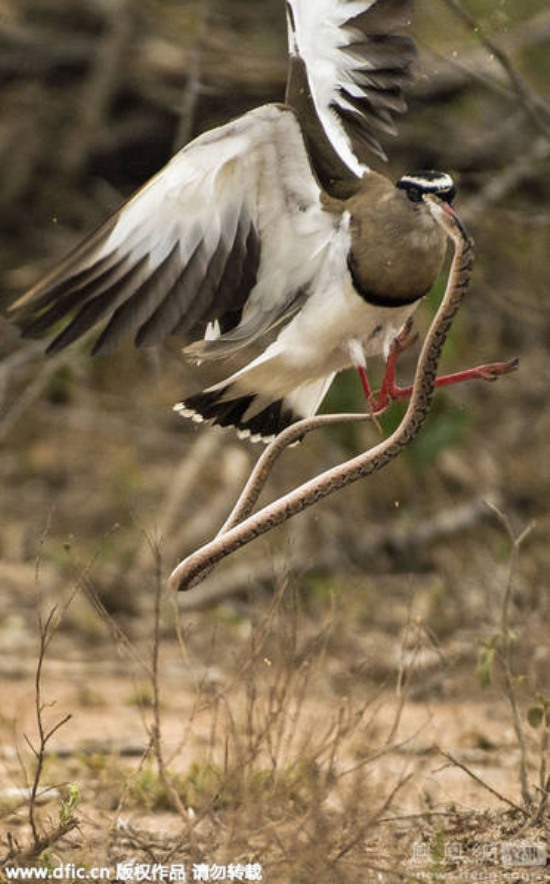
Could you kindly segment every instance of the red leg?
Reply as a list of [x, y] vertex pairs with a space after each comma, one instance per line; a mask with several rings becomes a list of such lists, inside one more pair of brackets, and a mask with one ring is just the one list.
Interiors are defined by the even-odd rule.
[[411, 335], [411, 330], [414, 322], [410, 318], [399, 334], [392, 343], [386, 363], [385, 371], [380, 390], [377, 395], [371, 396], [369, 400], [373, 412], [383, 411], [394, 398], [402, 398], [395, 395], [396, 391], [400, 391], [396, 381], [396, 374], [398, 358], [402, 352], [416, 342], [418, 334]]
[[[396, 368], [398, 355], [414, 343], [417, 340], [418, 334], [410, 335], [413, 323], [412, 319], [409, 319], [397, 337], [394, 339], [386, 365], [385, 375], [382, 383], [382, 387], [377, 397], [377, 401], [383, 395], [388, 405], [391, 398], [390, 390], [397, 389], [396, 380]], [[373, 398], [373, 392], [367, 375], [366, 370], [363, 366], [358, 366], [357, 368], [364, 393], [368, 402], [372, 402]]]
[[[397, 384], [396, 377], [397, 364], [399, 355], [416, 341], [418, 335], [411, 335], [412, 319], [409, 320], [397, 337], [393, 341], [387, 361], [380, 389], [377, 393], [373, 393], [364, 367], [359, 366], [358, 370], [364, 392], [373, 414], [383, 412], [392, 401], [401, 401], [410, 399], [413, 389], [412, 385], [401, 387]], [[438, 388], [477, 379], [493, 382], [501, 376], [517, 370], [519, 363], [519, 359], [515, 358], [509, 361], [483, 365], [470, 369], [456, 372], [436, 378], [434, 387]]]
[[364, 366], [359, 366], [357, 368], [361, 383], [366, 398], [369, 402], [372, 397], [372, 389]]
[[[396, 382], [396, 370], [397, 358], [400, 351], [398, 347], [393, 346], [386, 364], [386, 369], [380, 390], [371, 400], [372, 413], [377, 413], [385, 410], [391, 401], [409, 400], [413, 389], [412, 385], [403, 387], [398, 386]], [[509, 361], [483, 365], [470, 369], [456, 372], [436, 378], [435, 387], [437, 388], [476, 379], [480, 379], [488, 381], [495, 381], [501, 376], [517, 370], [519, 363], [519, 359], [515, 358]]]

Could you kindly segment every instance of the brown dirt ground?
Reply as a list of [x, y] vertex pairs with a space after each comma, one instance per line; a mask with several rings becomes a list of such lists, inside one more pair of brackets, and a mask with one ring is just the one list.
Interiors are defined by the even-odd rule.
[[[444, 880], [448, 882], [478, 880], [546, 881], [541, 866], [508, 868], [501, 865], [493, 847], [507, 842], [545, 845], [548, 831], [523, 812], [518, 778], [519, 751], [509, 706], [499, 689], [480, 690], [464, 637], [437, 647], [425, 638], [418, 640], [419, 620], [412, 620], [402, 642], [401, 660], [395, 657], [395, 644], [380, 628], [351, 639], [348, 653], [341, 653], [345, 623], [336, 614], [329, 627], [310, 612], [297, 614], [301, 638], [289, 661], [280, 627], [262, 602], [250, 606], [181, 615], [184, 641], [175, 639], [169, 623], [172, 613], [165, 609], [160, 646], [160, 716], [163, 751], [171, 776], [186, 776], [194, 764], [223, 764], [228, 742], [244, 735], [251, 659], [258, 716], [254, 723], [260, 733], [263, 710], [286, 672], [285, 735], [278, 750], [277, 765], [280, 770], [304, 760], [323, 727], [328, 736], [345, 708], [354, 722], [342, 730], [335, 767], [339, 773], [364, 765], [367, 784], [365, 814], [384, 802], [401, 781], [405, 780], [365, 839], [360, 877], [350, 877], [344, 865], [333, 877], [283, 874], [265, 841], [258, 841], [265, 881]], [[48, 727], [70, 715], [48, 743], [43, 783], [57, 789], [39, 810], [43, 827], [52, 829], [67, 783], [77, 783], [82, 800], [77, 810], [78, 827], [51, 847], [50, 863], [114, 864], [132, 857], [166, 857], [183, 832], [181, 817], [143, 785], [146, 753], [152, 728], [151, 688], [146, 669], [151, 659], [150, 623], [130, 626], [131, 642], [108, 638], [105, 621], [98, 617], [95, 635], [79, 633], [74, 624], [88, 603], [77, 596], [48, 649], [43, 668], [44, 721]], [[0, 831], [21, 847], [30, 842], [26, 802], [8, 801], [9, 790], [25, 785], [22, 767], [33, 768], [26, 736], [36, 745], [35, 678], [37, 638], [31, 618], [16, 614], [16, 598], [4, 611], [0, 664], [0, 791], [4, 796]], [[529, 782], [536, 783], [540, 765], [539, 733], [529, 731]], [[340, 786], [323, 795], [333, 814], [346, 813]], [[207, 862], [217, 862], [215, 842], [206, 832], [203, 850]], [[269, 762], [262, 751], [254, 761], [259, 771]], [[445, 854], [433, 859], [443, 831]], [[304, 672], [304, 660], [311, 670], [303, 683], [295, 675]], [[253, 636], [261, 636], [263, 643], [253, 655]], [[401, 692], [396, 688], [400, 664], [404, 678]], [[372, 868], [395, 868], [370, 878]]]

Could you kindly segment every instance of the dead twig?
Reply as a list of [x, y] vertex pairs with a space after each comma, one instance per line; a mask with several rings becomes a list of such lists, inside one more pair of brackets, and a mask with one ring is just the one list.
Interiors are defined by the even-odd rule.
[[[38, 820], [37, 808], [41, 798], [47, 790], [42, 784], [45, 763], [49, 753], [48, 746], [53, 737], [72, 717], [70, 713], [63, 716], [49, 726], [45, 723], [44, 712], [48, 706], [43, 697], [43, 668], [49, 646], [55, 634], [64, 613], [70, 605], [74, 596], [74, 591], [59, 610], [57, 606], [53, 606], [44, 620], [38, 604], [39, 649], [34, 681], [34, 694], [35, 716], [38, 738], [36, 746], [25, 733], [24, 738], [35, 759], [34, 772], [30, 781], [28, 804], [28, 820], [32, 835], [32, 843], [26, 847], [21, 848], [14, 842], [10, 847], [8, 854], [2, 858], [2, 866], [13, 860], [21, 861], [31, 859], [39, 855], [78, 825], [78, 820], [74, 813], [76, 804], [65, 813], [62, 803], [59, 822], [55, 827], [41, 830]], [[28, 783], [25, 766], [22, 762], [25, 779]]]
[[181, 801], [180, 797], [169, 776], [164, 756], [161, 726], [160, 632], [161, 607], [163, 591], [161, 551], [157, 542], [147, 537], [150, 549], [153, 555], [155, 566], [154, 574], [155, 590], [152, 657], [151, 662], [151, 684], [153, 699], [153, 721], [149, 730], [150, 742], [160, 780], [175, 809], [185, 821], [189, 818]]
[[[207, 464], [218, 460], [222, 442], [220, 436], [215, 434], [200, 434], [182, 459], [175, 472], [170, 475], [170, 480], [156, 518], [155, 529], [158, 537], [169, 537], [180, 513], [191, 506], [196, 492], [196, 487], [204, 474]], [[150, 545], [146, 544], [138, 553], [135, 564], [136, 570], [140, 572], [149, 564], [151, 551]], [[192, 545], [189, 539], [190, 525], [184, 524], [178, 535], [179, 543]], [[210, 526], [215, 524], [211, 501], [205, 516], [205, 522]], [[195, 525], [193, 520], [192, 528], [194, 533]]]
[[[18, 397], [7, 409], [3, 414], [0, 421], [0, 442], [6, 438], [18, 421], [36, 401], [47, 386], [53, 376], [58, 369], [74, 359], [74, 354], [69, 355], [65, 353], [56, 356], [35, 375]], [[38, 349], [32, 344], [28, 349], [24, 348], [22, 357], [18, 364], [23, 364], [26, 360], [31, 361]], [[0, 382], [3, 382], [3, 370], [0, 374]], [[18, 361], [16, 356], [13, 363], [17, 366]], [[8, 373], [12, 366], [8, 363], [7, 367]]]
[[179, 150], [192, 138], [197, 105], [202, 90], [201, 79], [203, 55], [205, 40], [208, 29], [210, 10], [210, 0], [202, 0], [196, 39], [191, 54], [186, 84], [181, 105], [178, 128], [174, 139], [173, 146], [174, 151]]
[[504, 678], [504, 692], [511, 708], [513, 724], [517, 739], [520, 753], [519, 771], [522, 797], [527, 808], [533, 804], [533, 797], [529, 788], [527, 743], [523, 721], [515, 689], [516, 678], [512, 668], [512, 646], [514, 638], [510, 623], [510, 608], [518, 565], [521, 546], [529, 536], [534, 526], [532, 522], [519, 534], [515, 533], [507, 516], [494, 505], [489, 505], [505, 529], [512, 546], [508, 577], [502, 600], [499, 644], [497, 648], [497, 656]]
[[63, 155], [64, 174], [75, 179], [83, 169], [91, 151], [97, 143], [106, 124], [107, 113], [118, 88], [124, 67], [123, 61], [133, 38], [134, 6], [131, 0], [118, 0], [110, 9], [106, 35], [100, 43], [88, 77], [84, 84], [80, 98], [74, 124], [64, 146]]
[[38, 616], [39, 630], [39, 651], [34, 683], [35, 691], [35, 714], [39, 740], [37, 748], [25, 734], [25, 739], [36, 760], [35, 772], [32, 781], [28, 816], [35, 847], [45, 839], [40, 835], [36, 816], [37, 798], [40, 787], [46, 756], [47, 745], [56, 732], [72, 718], [70, 713], [60, 719], [49, 728], [45, 726], [43, 714], [45, 707], [42, 696], [42, 682], [43, 666], [47, 650], [55, 632], [58, 624], [57, 608], [53, 606], [44, 622], [40, 612]]
[[521, 183], [537, 174], [538, 167], [550, 158], [550, 140], [542, 136], [535, 140], [530, 149], [520, 155], [502, 170], [490, 177], [487, 183], [479, 190], [475, 196], [468, 199], [464, 204], [462, 214], [470, 222], [477, 220], [485, 211], [487, 207], [502, 202], [507, 195], [517, 189]]
[[505, 71], [516, 94], [531, 121], [546, 137], [550, 137], [550, 125], [547, 119], [550, 113], [550, 108], [537, 97], [536, 99], [528, 85], [518, 72], [506, 51], [496, 42], [486, 35], [476, 19], [464, 6], [460, 0], [443, 0], [475, 35], [485, 47], [497, 60]]
[[538, 808], [535, 817], [536, 822], [541, 822], [547, 813], [550, 796], [550, 777], [547, 772], [548, 770], [548, 758], [550, 747], [550, 716], [547, 708], [545, 708], [542, 726], [543, 729], [540, 747], [541, 758], [540, 760], [539, 785], [541, 796]]
[[445, 758], [453, 765], [459, 768], [491, 794], [507, 805], [525, 816], [529, 816], [527, 810], [523, 807], [517, 804], [505, 796], [488, 783], [477, 774], [451, 754], [438, 748], [439, 754]]
[[53, 845], [79, 825], [77, 817], [73, 817], [64, 822], [60, 822], [56, 827], [48, 832], [43, 836], [39, 837], [33, 841], [33, 844], [26, 848], [19, 849], [16, 842], [11, 841], [10, 849], [6, 855], [2, 857], [0, 868], [13, 864], [14, 859], [19, 864], [39, 857], [45, 850]]
[[[499, 93], [503, 90], [502, 82], [494, 79], [494, 67], [484, 45], [461, 45], [451, 57], [439, 53], [432, 47], [421, 46], [420, 59], [421, 74], [411, 86], [411, 93], [425, 99], [432, 99], [437, 96], [462, 89], [473, 79], [480, 79], [485, 86]], [[498, 37], [500, 49], [509, 55], [546, 44], [550, 36], [550, 12], [543, 11], [519, 23]], [[532, 99], [538, 104], [539, 98], [535, 94]]]

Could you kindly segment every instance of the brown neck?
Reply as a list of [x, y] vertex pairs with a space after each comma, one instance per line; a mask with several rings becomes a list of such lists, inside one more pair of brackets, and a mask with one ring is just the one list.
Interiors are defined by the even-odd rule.
[[394, 297], [390, 301], [386, 295], [378, 295], [374, 290], [368, 290], [363, 287], [357, 267], [352, 253], [349, 253], [347, 264], [350, 273], [355, 291], [359, 294], [364, 301], [375, 306], [390, 308], [399, 308], [414, 303], [422, 298], [426, 292], [419, 294], [415, 293], [408, 296]]
[[439, 225], [435, 222], [427, 206], [422, 202], [412, 204], [405, 193], [384, 176], [372, 172], [362, 178], [360, 191], [342, 204], [340, 210], [349, 211], [351, 240], [350, 269], [357, 292], [370, 303], [386, 306], [400, 306], [413, 303], [428, 292], [441, 269], [446, 252], [447, 240]]

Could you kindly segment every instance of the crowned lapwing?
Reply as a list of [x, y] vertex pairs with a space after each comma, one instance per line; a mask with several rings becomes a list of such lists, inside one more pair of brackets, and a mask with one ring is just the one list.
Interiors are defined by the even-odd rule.
[[14, 305], [14, 315], [27, 338], [55, 332], [47, 351], [54, 354], [102, 323], [93, 353], [106, 353], [127, 336], [134, 336], [137, 347], [157, 344], [173, 333], [188, 338], [185, 353], [196, 361], [223, 360], [252, 345], [261, 352], [224, 381], [186, 398], [175, 409], [187, 417], [236, 428], [243, 435], [267, 439], [295, 420], [316, 413], [336, 373], [354, 364], [362, 371], [369, 356], [388, 355], [390, 345], [436, 279], [445, 258], [446, 240], [424, 195], [435, 194], [450, 205], [456, 189], [449, 174], [431, 171], [406, 174], [396, 184], [367, 165], [369, 153], [384, 157], [378, 134], [395, 131], [392, 116], [405, 110], [403, 92], [416, 53], [412, 40], [403, 34], [409, 24], [413, 0], [288, 0], [289, 75], [285, 103], [265, 105], [193, 140], [115, 214]]

